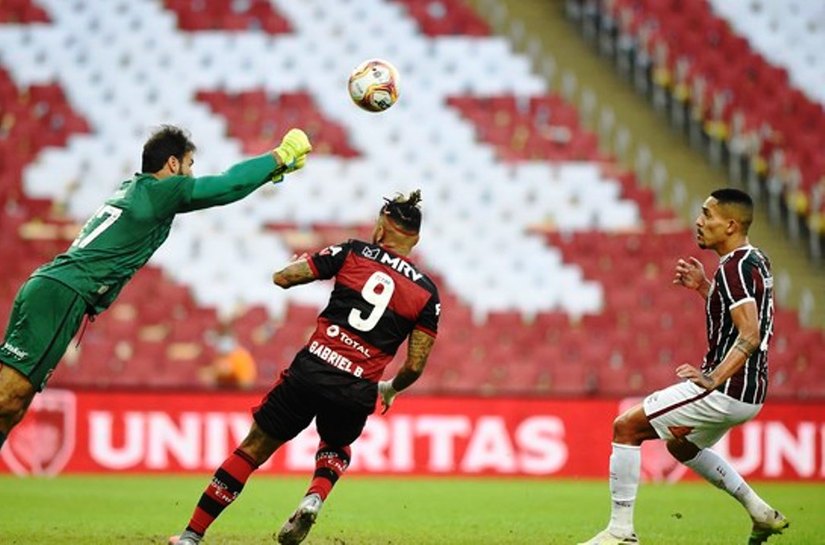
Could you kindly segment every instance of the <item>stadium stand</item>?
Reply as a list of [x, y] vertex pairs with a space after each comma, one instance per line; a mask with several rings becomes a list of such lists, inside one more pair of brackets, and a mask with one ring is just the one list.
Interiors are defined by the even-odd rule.
[[[210, 335], [227, 319], [259, 364], [259, 386], [267, 385], [306, 340], [329, 287], [317, 284], [281, 293], [270, 284], [270, 272], [297, 251], [315, 249], [350, 236], [366, 237], [382, 196], [421, 186], [426, 206], [423, 239], [414, 257], [440, 282], [444, 310], [439, 341], [416, 392], [574, 396], [638, 394], [672, 382], [674, 363], [698, 360], [705, 344], [699, 300], [669, 285], [674, 256], [696, 253], [689, 230], [677, 222], [673, 211], [656, 205], [652, 192], [599, 148], [596, 135], [582, 127], [577, 109], [531, 70], [531, 64], [460, 0], [276, 3], [186, 0], [109, 2], [44, 0], [0, 4], [0, 201], [4, 209], [0, 234], [0, 318], [5, 323], [16, 288], [35, 267], [67, 246], [80, 223], [121, 179], [136, 169], [139, 146], [150, 128], [164, 121], [189, 126], [199, 147], [196, 172], [218, 171], [245, 155], [266, 150], [289, 125], [306, 127], [316, 145], [310, 167], [283, 186], [268, 188], [229, 208], [179, 217], [170, 239], [109, 310], [89, 325], [77, 349], [67, 355], [51, 384], [73, 387], [193, 387], [198, 367], [211, 359]], [[777, 396], [825, 397], [825, 377], [813, 361], [825, 347], [823, 332], [800, 326], [795, 313], [782, 310], [773, 366]], [[365, 118], [344, 93], [346, 74], [362, 60], [376, 55], [392, 59], [402, 74], [401, 101], [387, 114]], [[336, 39], [316, 40], [318, 31]]]
[[813, 259], [822, 260], [825, 247], [825, 162], [820, 151], [825, 145], [822, 73], [823, 8], [819, 3], [799, 1], [782, 2], [701, 0], [691, 2], [643, 0], [570, 0], [567, 7], [578, 18], [587, 18], [586, 26], [599, 35], [603, 50], [614, 51], [619, 63], [636, 74], [637, 86], [643, 85], [657, 107], [668, 112], [676, 125], [690, 132], [696, 146], [706, 146], [713, 162], [727, 164], [732, 180], [746, 184], [755, 195], [763, 194], [772, 201], [772, 215], [784, 215], [792, 233], [802, 230], [809, 240]]
[[254, 0], [242, 2], [195, 2], [188, 0], [164, 0], [165, 7], [176, 14], [179, 24], [179, 29], [187, 31], [207, 31], [218, 30], [235, 31], [258, 30], [269, 34], [288, 33], [291, 29], [287, 20], [272, 8], [272, 4], [266, 0]]

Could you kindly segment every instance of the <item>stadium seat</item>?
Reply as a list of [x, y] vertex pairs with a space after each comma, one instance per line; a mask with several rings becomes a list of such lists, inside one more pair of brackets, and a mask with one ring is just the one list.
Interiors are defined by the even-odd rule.
[[[69, 245], [71, 237], [43, 242], [21, 236], [35, 222], [57, 227], [82, 222], [138, 165], [137, 152], [150, 128], [163, 121], [190, 127], [198, 147], [196, 174], [219, 172], [245, 155], [269, 150], [291, 125], [309, 130], [315, 146], [310, 167], [283, 185], [265, 187], [250, 198], [229, 207], [181, 216], [164, 246], [124, 290], [116, 305], [90, 326], [77, 354], [54, 379], [54, 385], [191, 387], [199, 366], [209, 357], [209, 334], [228, 323], [259, 364], [258, 388], [266, 388], [302, 346], [330, 292], [325, 282], [285, 291], [272, 287], [270, 274], [296, 251], [310, 251], [352, 236], [367, 237], [382, 197], [420, 186], [425, 194], [426, 228], [413, 259], [438, 280], [443, 308], [438, 342], [416, 391], [438, 393], [577, 395], [627, 395], [671, 382], [674, 365], [702, 358], [701, 303], [668, 285], [674, 256], [695, 253], [688, 229], [660, 233], [657, 222], [676, 218], [672, 209], [657, 205], [653, 192], [599, 151], [595, 135], [583, 128], [579, 112], [532, 70], [531, 63], [460, 0], [334, 2], [324, 7], [292, 3], [173, 0], [106, 3], [45, 1], [1, 4], [0, 108], [12, 125], [0, 127], [0, 259], [0, 319], [6, 318], [16, 289], [33, 269]], [[662, 3], [619, 0], [616, 10], [635, 9], [627, 29], [668, 50], [667, 68], [675, 72], [681, 61], [684, 80], [703, 78], [710, 103], [752, 70], [756, 84], [732, 102], [706, 111], [733, 124], [740, 109], [746, 112], [742, 127], [753, 128], [766, 119], [778, 125], [794, 148], [788, 158], [803, 165], [805, 189], [821, 167], [821, 138], [808, 121], [821, 113], [804, 94], [788, 91], [788, 82], [805, 82], [821, 92], [821, 54], [808, 46], [803, 66], [772, 67], [698, 1], [680, 11]], [[402, 72], [401, 100], [385, 115], [373, 116], [353, 107], [344, 90], [348, 72], [369, 55], [391, 58]], [[821, 352], [825, 342], [795, 323], [788, 327], [805, 342], [792, 351], [778, 350], [783, 367]], [[812, 13], [804, 6], [781, 26], [800, 36]], [[742, 15], [751, 5], [739, 0], [713, 9]], [[778, 395], [793, 395], [797, 378], [778, 383]], [[647, 29], [649, 16], [666, 21], [671, 28]], [[705, 51], [712, 36], [723, 36], [719, 51]], [[809, 365], [794, 375], [814, 377]], [[175, 85], [156, 85], [149, 74]], [[679, 312], [694, 303], [696, 312]], [[811, 386], [805, 395], [821, 395]]]
[[690, 102], [705, 122], [719, 127], [710, 135], [731, 144], [738, 139], [758, 142], [752, 160], [765, 164], [773, 183], [778, 184], [789, 208], [809, 217], [811, 227], [816, 231], [825, 199], [812, 189], [825, 174], [825, 163], [810, 151], [823, 148], [822, 127], [825, 123], [823, 104], [823, 58], [821, 54], [822, 10], [818, 3], [802, 2], [783, 3], [717, 0], [685, 3], [636, 2], [632, 0], [605, 3], [610, 17], [619, 21], [623, 39], [638, 43], [646, 54], [653, 55], [654, 81], [677, 99]]

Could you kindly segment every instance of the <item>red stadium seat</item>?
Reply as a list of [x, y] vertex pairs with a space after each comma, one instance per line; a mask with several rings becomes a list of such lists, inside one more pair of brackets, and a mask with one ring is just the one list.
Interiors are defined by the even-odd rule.
[[594, 393], [597, 387], [596, 378], [590, 368], [580, 364], [574, 363], [559, 363], [549, 368], [550, 383], [549, 386], [549, 393], [556, 395], [568, 396], [573, 395], [586, 395]]
[[[463, 131], [468, 126], [513, 170], [531, 171], [533, 188], [565, 188], [560, 202], [542, 201], [535, 213], [536, 229], [567, 269], [602, 293], [583, 316], [554, 302], [551, 311], [496, 310], [479, 320], [479, 308], [514, 308], [511, 304], [483, 307], [439, 277], [443, 309], [436, 346], [414, 392], [567, 396], [635, 395], [674, 383], [676, 365], [687, 361], [698, 365], [706, 348], [701, 297], [670, 285], [674, 259], [698, 253], [689, 228], [673, 229], [674, 209], [657, 206], [654, 191], [599, 153], [597, 137], [583, 127], [580, 111], [555, 92], [512, 93], [509, 85], [483, 91], [494, 76], [483, 72], [481, 78], [452, 87], [457, 94], [446, 99]], [[708, 10], [707, 3], [618, 0], [609, 6], [619, 14], [621, 32], [633, 32], [641, 48], [666, 51], [656, 61], [694, 92], [698, 79], [704, 83], [702, 116], [731, 125], [740, 114], [744, 130], [755, 131], [768, 122], [780, 137], [761, 143], [764, 157], [775, 146], [803, 170], [802, 188], [808, 189], [824, 169], [821, 107], [790, 87], [787, 71], [770, 65]], [[88, 327], [76, 360], [66, 357], [53, 382], [79, 387], [193, 387], [199, 367], [210, 359], [209, 333], [225, 327], [214, 307], [197, 300], [191, 289], [151, 265], [140, 270], [113, 307]], [[387, 175], [400, 162], [394, 151], [405, 149], [388, 117], [350, 120], [306, 88], [301, 67], [329, 67], [340, 51], [326, 51], [316, 42], [294, 74], [280, 64], [274, 82], [248, 81], [234, 86], [222, 73], [212, 73], [193, 98], [198, 114], [221, 118], [216, 126], [239, 142], [242, 154], [268, 150], [279, 134], [292, 125], [305, 127], [313, 140], [314, 156], [323, 155], [319, 176], [332, 177], [346, 169], [364, 171], [364, 178]], [[16, 66], [0, 71], [0, 207], [0, 323], [7, 321], [15, 291], [31, 271], [68, 245], [68, 240], [37, 240], [20, 235], [33, 222], [60, 224], [59, 206], [23, 185], [23, 177], [47, 159], [44, 147], [65, 147], [74, 135], [90, 132], [90, 123], [71, 107], [77, 89], [49, 83], [20, 87], [16, 81], [42, 81], [43, 71], [20, 77]], [[317, 323], [318, 307], [289, 304], [283, 316], [271, 315], [263, 304], [245, 310], [229, 325], [238, 340], [252, 352], [258, 366], [257, 388], [268, 388], [300, 349]], [[290, 24], [269, 0], [164, 0], [163, 7], [177, 17], [178, 29], [205, 34], [184, 39], [201, 44], [224, 30], [252, 35], [219, 41], [233, 52], [267, 34], [291, 32]], [[802, 327], [793, 312], [779, 309], [771, 357], [774, 374], [770, 395], [824, 397], [825, 378], [815, 366], [825, 349], [822, 333]], [[636, 205], [640, 211], [626, 231], [607, 231], [594, 222], [570, 229], [552, 225], [553, 214], [573, 203], [580, 206], [589, 194], [582, 176], [571, 180], [557, 174], [572, 163], [597, 163], [598, 183]], [[399, 0], [403, 13], [428, 35], [459, 37], [429, 41], [432, 51], [483, 51], [466, 37], [489, 35], [487, 25], [460, 0]], [[335, 215], [343, 208], [336, 184], [323, 182], [326, 189], [312, 194], [311, 204], [292, 202], [296, 209], [330, 206], [332, 212], [308, 218], [271, 217], [268, 227], [279, 236], [290, 230], [310, 233], [306, 240], [336, 241], [350, 236], [369, 237], [369, 224], [342, 225]], [[364, 121], [390, 141], [386, 163], [373, 170], [376, 156], [350, 162], [369, 137], [351, 124]], [[31, 0], [0, 3], [0, 22], [36, 21]], [[461, 147], [444, 166], [453, 169], [462, 198], [479, 165], [460, 161]], [[479, 198], [467, 191], [467, 206], [484, 215], [502, 196], [483, 189]], [[403, 160], [422, 169], [409, 171], [427, 186], [430, 167], [419, 153]], [[505, 276], [512, 271], [492, 259], [464, 266]], [[487, 61], [463, 56], [468, 60], [457, 72], [487, 69]], [[283, 189], [267, 187], [252, 209]], [[456, 60], [448, 56], [435, 59], [443, 70]], [[416, 139], [450, 136], [410, 131]], [[227, 53], [230, 60], [249, 76], [240, 60]], [[538, 271], [538, 278], [555, 278], [550, 271]], [[403, 359], [406, 347], [402, 346], [393, 368]], [[487, 146], [477, 146], [479, 154], [490, 154]], [[5, 62], [20, 62], [15, 53]]]

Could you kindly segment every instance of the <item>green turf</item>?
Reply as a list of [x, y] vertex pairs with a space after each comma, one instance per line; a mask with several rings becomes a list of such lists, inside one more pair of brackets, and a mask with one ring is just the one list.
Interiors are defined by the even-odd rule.
[[[322, 511], [319, 521], [305, 543], [321, 545], [422, 545], [571, 544], [590, 537], [605, 525], [609, 507], [607, 487], [605, 482], [527, 479], [391, 479], [354, 477], [344, 478]], [[0, 509], [0, 544], [140, 544], [161, 543], [184, 526], [209, 476], [175, 477], [145, 476], [76, 476], [53, 479], [22, 479], [0, 476], [0, 491], [4, 500]], [[642, 485], [637, 506], [637, 530], [645, 544], [692, 545], [745, 544], [750, 522], [737, 503], [723, 493], [703, 483], [684, 483], [676, 485]], [[206, 544], [272, 544], [272, 534], [294, 507], [304, 490], [306, 479], [259, 476], [252, 479], [241, 496], [212, 527]], [[757, 483], [757, 490], [791, 519], [792, 525], [784, 536], [773, 538], [768, 543], [808, 545], [825, 544], [822, 528], [825, 517], [825, 485]]]

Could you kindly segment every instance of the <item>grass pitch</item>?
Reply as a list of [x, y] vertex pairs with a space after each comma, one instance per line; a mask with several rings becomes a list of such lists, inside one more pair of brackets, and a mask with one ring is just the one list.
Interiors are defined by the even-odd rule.
[[[305, 543], [309, 545], [502, 545], [573, 544], [587, 539], [605, 526], [609, 513], [607, 482], [537, 479], [448, 479], [380, 478], [351, 476], [343, 478], [322, 511], [318, 522]], [[164, 544], [167, 536], [182, 530], [210, 476], [70, 476], [53, 479], [20, 479], [4, 475], [0, 479], [3, 502], [0, 508], [0, 543], [8, 545], [53, 544]], [[746, 544], [751, 522], [734, 499], [704, 483], [692, 482], [675, 485], [642, 485], [636, 509], [636, 526], [643, 543], [675, 545]], [[211, 527], [205, 545], [273, 544], [272, 537], [302, 496], [308, 479], [253, 476], [240, 498]], [[825, 545], [825, 485], [756, 483], [756, 490], [791, 518], [791, 528], [782, 536], [770, 538], [777, 545]]]

